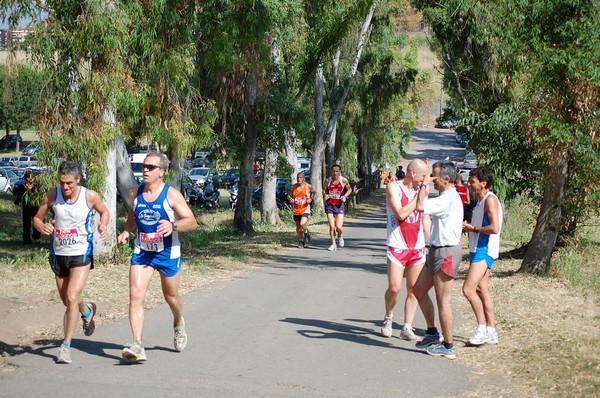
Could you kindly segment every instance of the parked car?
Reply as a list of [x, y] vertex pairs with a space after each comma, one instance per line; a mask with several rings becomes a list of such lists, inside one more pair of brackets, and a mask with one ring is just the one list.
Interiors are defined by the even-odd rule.
[[41, 150], [41, 143], [37, 142], [32, 142], [34, 143], [30, 143], [23, 151], [22, 154], [25, 156], [32, 156], [36, 154], [37, 154], [38, 151]]
[[37, 160], [35, 156], [20, 156], [17, 160], [17, 167], [23, 167], [25, 168], [37, 165]]
[[5, 169], [10, 170], [16, 174], [19, 178], [22, 178], [27, 168], [15, 167], [4, 167]]
[[240, 178], [240, 174], [239, 169], [227, 169], [221, 176], [222, 183], [223, 183], [225, 188], [229, 189], [234, 183], [234, 182]]
[[5, 167], [3, 168], [10, 167], [17, 167], [15, 162], [11, 161], [6, 161], [0, 160], [0, 167]]
[[478, 163], [477, 156], [472, 152], [466, 152], [465, 156], [463, 160], [459, 165], [460, 170], [461, 169], [470, 170], [475, 168], [478, 167]]
[[4, 168], [0, 168], [0, 192], [12, 192], [13, 187], [15, 182], [20, 178], [13, 172]]
[[449, 129], [454, 128], [455, 124], [456, 123], [452, 120], [437, 120], [435, 126], [433, 127], [443, 129]]
[[[10, 134], [8, 137], [8, 144], [7, 148], [9, 149], [16, 148], [17, 143], [18, 141], [20, 146], [24, 145], [23, 144], [23, 138], [14, 134]], [[0, 138], [0, 149], [4, 149], [6, 147], [7, 143], [7, 136], [5, 135]]]
[[195, 167], [190, 170], [189, 174], [189, 178], [197, 184], [197, 185], [202, 186], [208, 178], [211, 178], [214, 186], [218, 189], [221, 185], [221, 179], [218, 174], [216, 170], [208, 167]]

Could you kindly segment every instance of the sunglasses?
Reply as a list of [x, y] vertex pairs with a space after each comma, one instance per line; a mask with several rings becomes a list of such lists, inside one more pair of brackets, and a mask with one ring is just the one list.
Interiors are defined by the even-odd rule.
[[149, 171], [153, 171], [158, 168], [160, 168], [160, 166], [154, 165], [143, 164], [143, 169], [145, 169]]

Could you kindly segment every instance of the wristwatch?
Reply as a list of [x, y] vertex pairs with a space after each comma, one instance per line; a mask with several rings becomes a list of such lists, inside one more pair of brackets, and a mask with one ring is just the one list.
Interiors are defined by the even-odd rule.
[[172, 223], [172, 227], [173, 231], [177, 231], [177, 222], [175, 221], [173, 222]]
[[477, 227], [474, 227], [473, 230], [473, 232], [477, 233]]

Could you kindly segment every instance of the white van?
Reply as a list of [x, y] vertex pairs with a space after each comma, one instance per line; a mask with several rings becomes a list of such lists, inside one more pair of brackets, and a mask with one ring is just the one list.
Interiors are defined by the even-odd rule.
[[143, 175], [143, 162], [147, 155], [147, 153], [136, 153], [134, 154], [129, 154], [130, 163], [132, 168], [133, 174], [138, 184], [142, 183]]
[[297, 167], [299, 170], [308, 169], [310, 168], [310, 159], [308, 159], [304, 157], [297, 157]]

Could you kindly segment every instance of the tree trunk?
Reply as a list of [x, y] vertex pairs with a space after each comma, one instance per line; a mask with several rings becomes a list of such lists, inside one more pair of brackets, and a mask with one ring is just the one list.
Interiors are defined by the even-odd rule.
[[333, 130], [327, 142], [327, 146], [326, 153], [327, 154], [326, 159], [327, 170], [331, 169], [332, 165], [337, 163], [336, 159], [335, 148], [336, 137], [337, 127], [337, 123], [333, 126]]
[[[339, 90], [339, 68], [341, 53], [340, 47], [338, 47], [332, 59], [332, 79], [331, 86], [329, 90], [329, 104], [332, 109], [336, 103], [336, 96]], [[331, 169], [332, 165], [336, 163], [335, 148], [337, 129], [337, 120], [336, 120], [331, 132], [327, 141], [326, 154], [326, 165], [325, 169], [327, 170]]]
[[277, 178], [275, 174], [276, 173], [278, 157], [277, 152], [270, 148], [267, 148], [265, 155], [265, 164], [262, 184], [261, 201], [261, 217], [262, 221], [273, 225], [281, 222], [276, 201], [276, 185]]
[[116, 180], [117, 190], [128, 212], [132, 205], [130, 198], [130, 190], [137, 188], [137, 181], [135, 180], [129, 159], [125, 142], [122, 134], [117, 134], [115, 141], [115, 150]]
[[100, 220], [98, 213], [94, 214], [94, 257], [112, 257], [116, 248], [116, 224], [117, 210], [116, 163], [116, 157], [117, 159], [115, 144], [108, 149], [107, 161], [107, 165], [105, 185], [103, 197], [103, 201], [110, 213], [110, 221], [107, 227], [107, 237], [106, 241], [102, 241], [97, 230]]
[[549, 167], [549, 174], [546, 179], [546, 183], [544, 187], [544, 196], [531, 241], [530, 241], [521, 266], [518, 272], [544, 274], [550, 262], [560, 229], [562, 211], [561, 210], [565, 199], [567, 180], [568, 160], [560, 155], [555, 157], [555, 163]]
[[374, 1], [363, 21], [359, 34], [355, 51], [345, 84], [337, 100], [333, 96], [333, 92], [331, 97], [332, 111], [325, 129], [324, 124], [323, 91], [324, 82], [323, 69], [322, 63], [317, 67], [316, 72], [315, 95], [315, 136], [311, 161], [311, 183], [315, 191], [315, 200], [313, 203], [316, 211], [322, 211], [324, 207], [322, 195], [322, 189], [321, 170], [323, 166], [323, 153], [326, 148], [326, 143], [330, 141], [336, 130], [337, 122], [346, 99], [353, 80], [356, 74], [364, 46], [369, 37], [372, 17], [379, 1]]
[[[108, 209], [111, 216], [109, 224], [107, 226], [107, 237], [106, 241], [102, 241], [97, 230], [100, 220], [99, 214], [95, 214], [94, 219], [94, 256], [113, 256], [116, 248], [116, 236], [117, 194], [117, 146], [116, 141], [109, 147], [106, 161], [107, 165], [103, 198], [104, 203]], [[117, 129], [117, 115], [114, 109], [105, 110], [104, 117], [104, 121], [114, 129]]]
[[322, 212], [324, 208], [322, 189], [322, 176], [321, 172], [323, 163], [323, 153], [326, 145], [325, 137], [323, 93], [324, 87], [324, 83], [323, 68], [321, 64], [317, 68], [315, 78], [315, 125], [314, 140], [311, 159], [311, 184], [315, 192], [313, 201], [310, 207], [316, 212]]
[[296, 145], [296, 132], [294, 128], [290, 128], [285, 130], [285, 148], [286, 158], [288, 162], [294, 168], [290, 176], [290, 180], [293, 184], [296, 182], [297, 174], [299, 171], [297, 158]]
[[245, 131], [245, 149], [242, 160], [240, 170], [240, 181], [238, 185], [238, 198], [233, 223], [236, 230], [244, 232], [253, 232], [252, 211], [252, 199], [254, 172], [253, 166], [256, 151], [257, 137], [255, 108], [258, 91], [258, 70], [255, 68], [250, 71], [246, 79], [246, 90], [244, 111], [246, 120]]
[[364, 136], [362, 126], [357, 122], [355, 127], [357, 134], [357, 150], [358, 172], [358, 176], [361, 180], [366, 177], [368, 173], [367, 168], [367, 163], [365, 158], [364, 141]]
[[21, 130], [19, 126], [16, 130], [17, 139], [15, 149], [16, 152], [20, 152], [21, 149], [20, 146], [19, 138], [21, 137], [20, 130]]

